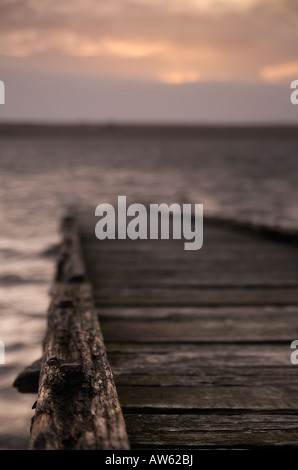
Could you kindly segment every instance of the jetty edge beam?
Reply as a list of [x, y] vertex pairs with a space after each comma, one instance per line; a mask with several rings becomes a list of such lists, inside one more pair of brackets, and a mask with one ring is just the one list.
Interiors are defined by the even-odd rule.
[[80, 242], [75, 215], [69, 214], [62, 220], [62, 239], [54, 284], [51, 290], [51, 299], [47, 318], [48, 322], [46, 334], [43, 343], [43, 358], [27, 368], [15, 379], [14, 386], [22, 392], [36, 392], [38, 375], [39, 376], [38, 397], [35, 407], [35, 414], [32, 419], [30, 445], [30, 450], [125, 450], [130, 449], [122, 412], [107, 356], [96, 309], [94, 305], [92, 291], [86, 279], [84, 263], [81, 255]]

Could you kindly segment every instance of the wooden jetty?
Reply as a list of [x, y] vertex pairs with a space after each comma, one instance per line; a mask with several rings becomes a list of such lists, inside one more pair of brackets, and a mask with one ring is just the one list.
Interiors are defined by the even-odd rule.
[[[97, 240], [94, 234], [95, 217], [88, 215], [93, 211], [85, 211], [78, 218], [79, 243], [86, 271], [73, 273], [73, 268], [59, 267], [70, 274], [78, 294], [86, 283], [85, 274], [92, 287], [94, 306], [104, 341], [99, 347], [107, 350], [107, 360], [103, 349], [103, 357], [108, 371], [112, 370], [116, 389], [108, 372], [115, 407], [117, 390], [131, 449], [229, 449], [298, 448], [298, 366], [291, 363], [291, 342], [298, 338], [298, 245], [294, 237], [283, 238], [272, 232], [265, 233], [210, 219], [204, 219], [204, 245], [200, 251], [184, 251], [182, 240]], [[104, 424], [109, 427], [117, 426], [118, 448], [127, 448], [125, 430], [118, 410], [118, 419]], [[43, 380], [49, 373], [44, 358], [37, 409], [43, 411], [40, 401], [45, 386]]]

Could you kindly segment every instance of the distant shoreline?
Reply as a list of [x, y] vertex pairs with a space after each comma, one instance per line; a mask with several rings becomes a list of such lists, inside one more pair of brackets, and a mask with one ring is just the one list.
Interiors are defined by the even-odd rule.
[[120, 124], [116, 123], [96, 124], [56, 124], [20, 123], [0, 123], [0, 137], [48, 137], [53, 136], [60, 137], [92, 137], [113, 135], [116, 137], [148, 137], [195, 138], [268, 138], [274, 139], [289, 138], [298, 138], [298, 125], [211, 125], [181, 124]]

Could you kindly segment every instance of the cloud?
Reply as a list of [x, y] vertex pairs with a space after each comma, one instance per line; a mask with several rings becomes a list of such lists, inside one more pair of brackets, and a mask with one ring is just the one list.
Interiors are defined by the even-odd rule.
[[31, 55], [53, 49], [67, 55], [81, 57], [89, 57], [105, 55], [140, 58], [161, 53], [166, 50], [166, 45], [161, 43], [124, 41], [101, 37], [95, 38], [91, 38], [85, 35], [67, 30], [65, 31], [61, 30], [53, 31], [51, 35], [44, 35], [41, 30], [27, 29], [21, 33], [17, 30], [6, 32], [1, 35], [0, 48], [0, 54], [10, 56], [23, 57], [27, 57]]
[[252, 8], [260, 2], [260, 0], [174, 0], [167, 2], [164, 0], [110, 0], [107, 2], [100, 2], [96, 0], [56, 0], [45, 0], [42, 2], [39, 0], [2, 0], [1, 10], [4, 12], [12, 13], [13, 18], [24, 17], [30, 18], [26, 13], [33, 13], [35, 19], [46, 17], [71, 16], [73, 17], [78, 16], [82, 18], [91, 17], [96, 18], [108, 15], [121, 14], [127, 12], [132, 13], [136, 16], [141, 15], [149, 11], [157, 11], [161, 14], [178, 14], [182, 13], [191, 14], [202, 13], [212, 15], [229, 11], [246, 11]]
[[284, 80], [288, 80], [295, 77], [298, 77], [298, 61], [292, 61], [275, 65], [269, 66], [264, 67], [262, 71], [262, 76], [265, 80], [275, 82], [283, 81]]
[[272, 80], [290, 73], [296, 73], [296, 69], [286, 64], [295, 63], [298, 37], [298, 9], [294, 0], [173, 0], [110, 0], [106, 2], [91, 0], [2, 0], [0, 6], [0, 52], [2, 62], [7, 60], [24, 61], [40, 66], [79, 73], [83, 69], [84, 73], [102, 76], [140, 78], [170, 83], [177, 83], [201, 80]]

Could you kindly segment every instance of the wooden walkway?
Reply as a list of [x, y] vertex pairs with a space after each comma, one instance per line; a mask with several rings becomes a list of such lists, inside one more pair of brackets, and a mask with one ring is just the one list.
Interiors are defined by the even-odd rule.
[[92, 285], [102, 331], [121, 404], [132, 449], [184, 449], [249, 448], [275, 446], [298, 447], [298, 366], [292, 365], [290, 343], [298, 337], [298, 244], [285, 242], [211, 220], [204, 220], [204, 247], [199, 251], [183, 251], [183, 241], [163, 240], [144, 241], [116, 240], [98, 241], [94, 235], [95, 217], [79, 216], [79, 228], [88, 277]]

